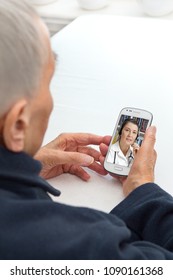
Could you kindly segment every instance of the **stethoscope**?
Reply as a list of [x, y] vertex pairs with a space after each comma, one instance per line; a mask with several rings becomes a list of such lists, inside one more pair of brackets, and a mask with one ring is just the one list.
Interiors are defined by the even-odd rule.
[[[128, 155], [128, 167], [129, 167], [134, 158], [133, 153], [131, 150], [129, 157]], [[115, 164], [116, 156], [116, 152], [115, 150], [114, 157], [113, 164]]]
[[134, 159], [133, 152], [131, 151], [129, 156], [128, 159], [128, 167], [129, 167], [131, 163]]

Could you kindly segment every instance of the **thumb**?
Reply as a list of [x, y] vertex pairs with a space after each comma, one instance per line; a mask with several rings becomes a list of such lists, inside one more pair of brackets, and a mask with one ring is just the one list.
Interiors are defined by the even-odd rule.
[[145, 150], [149, 152], [152, 151], [153, 151], [156, 139], [156, 127], [154, 126], [152, 126], [148, 128], [145, 134], [144, 139], [142, 145], [142, 147], [145, 147]]

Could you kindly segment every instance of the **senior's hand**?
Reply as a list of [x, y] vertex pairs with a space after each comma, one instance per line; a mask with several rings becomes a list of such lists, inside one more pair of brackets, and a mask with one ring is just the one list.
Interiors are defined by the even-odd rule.
[[123, 189], [125, 196], [126, 196], [135, 189], [143, 184], [151, 182], [154, 182], [154, 170], [156, 159], [156, 153], [154, 149], [155, 140], [156, 136], [156, 128], [154, 127], [150, 127], [146, 132], [144, 140], [139, 150], [136, 155], [127, 179], [123, 182]]
[[40, 174], [43, 178], [48, 179], [59, 175], [64, 173], [68, 173], [73, 174], [77, 176], [86, 181], [91, 177], [82, 167], [87, 167], [102, 175], [106, 175], [107, 173], [104, 169], [100, 162], [101, 153], [88, 145], [99, 145], [102, 143], [107, 143], [107, 137], [98, 136], [93, 134], [81, 133], [64, 133], [59, 136], [49, 143], [41, 148], [34, 157], [41, 162], [43, 167]]
[[[117, 179], [121, 182], [123, 187], [123, 191], [125, 195], [126, 196], [135, 189], [143, 184], [151, 182], [154, 182], [154, 170], [156, 159], [156, 153], [154, 149], [155, 140], [156, 134], [156, 128], [154, 127], [150, 127], [146, 132], [144, 140], [140, 148], [137, 152], [130, 171], [128, 177], [119, 176], [110, 174], [112, 175], [111, 176]], [[108, 145], [110, 141], [108, 137], [106, 137], [104, 143], [100, 144], [100, 149], [102, 156], [100, 157], [100, 161], [103, 165], [105, 157], [108, 150]]]

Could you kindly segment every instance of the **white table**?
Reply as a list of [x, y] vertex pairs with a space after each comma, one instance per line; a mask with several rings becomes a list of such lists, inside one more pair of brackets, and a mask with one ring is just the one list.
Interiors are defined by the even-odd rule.
[[[173, 99], [173, 21], [157, 19], [95, 15], [96, 16], [83, 16], [78, 18], [52, 38], [52, 47], [58, 55], [58, 66], [52, 84], [52, 90], [55, 106], [50, 121], [50, 125], [44, 140], [45, 143], [55, 137], [62, 132], [90, 132], [103, 135], [112, 133], [115, 121], [121, 108], [131, 106], [148, 110], [154, 114], [154, 123], [158, 128], [156, 149], [158, 153], [158, 158], [156, 168], [156, 182], [173, 195], [172, 173], [173, 161], [172, 143], [173, 135], [172, 123]], [[57, 200], [74, 205], [82, 205], [96, 208], [107, 212], [124, 198], [120, 184], [109, 176], [102, 177], [90, 171], [92, 177], [89, 182], [83, 182], [74, 176], [64, 175], [48, 181], [63, 192]]]

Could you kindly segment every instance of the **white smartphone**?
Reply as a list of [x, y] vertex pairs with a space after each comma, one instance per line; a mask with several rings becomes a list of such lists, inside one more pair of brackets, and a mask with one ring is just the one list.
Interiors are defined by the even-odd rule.
[[112, 137], [104, 163], [104, 168], [110, 173], [116, 174], [122, 176], [127, 176], [129, 172], [136, 154], [140, 147], [144, 138], [145, 133], [147, 128], [151, 125], [153, 117], [152, 113], [148, 111], [141, 109], [127, 107], [122, 109], [118, 117]]

